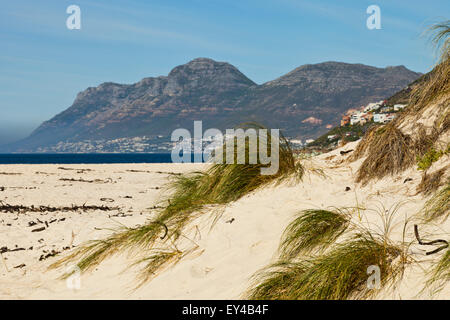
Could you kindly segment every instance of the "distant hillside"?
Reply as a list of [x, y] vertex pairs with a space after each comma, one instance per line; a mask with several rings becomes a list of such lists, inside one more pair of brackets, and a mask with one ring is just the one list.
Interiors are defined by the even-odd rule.
[[89, 88], [78, 94], [72, 106], [44, 123], [27, 138], [9, 147], [6, 151], [21, 152], [34, 152], [40, 147], [52, 146], [62, 141], [75, 142], [85, 140], [113, 139], [129, 137], [158, 135], [169, 136], [174, 129], [182, 127], [192, 130], [193, 120], [203, 120], [204, 128], [231, 128], [238, 124], [249, 121], [256, 121], [271, 127], [282, 129], [286, 135], [302, 139], [317, 137], [327, 131], [326, 126], [337, 124], [341, 115], [345, 110], [385, 98], [400, 90], [420, 76], [420, 74], [409, 70], [403, 66], [379, 68], [358, 64], [331, 62], [302, 66], [275, 80], [260, 85], [256, 84], [233, 66], [227, 63], [204, 58], [200, 58], [175, 68], [166, 76], [147, 78], [130, 85], [111, 83], [104, 83], [94, 88]]

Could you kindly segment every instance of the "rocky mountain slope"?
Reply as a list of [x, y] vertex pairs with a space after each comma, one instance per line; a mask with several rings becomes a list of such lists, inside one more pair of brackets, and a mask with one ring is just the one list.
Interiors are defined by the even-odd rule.
[[420, 73], [412, 72], [403, 66], [379, 68], [358, 64], [331, 62], [302, 66], [275, 80], [259, 85], [255, 83], [230, 64], [203, 58], [198, 58], [184, 65], [176, 67], [166, 76], [147, 78], [130, 85], [111, 83], [104, 83], [94, 88], [89, 88], [78, 94], [73, 104], [66, 110], [45, 122], [27, 138], [8, 147], [5, 151], [26, 152], [36, 151], [40, 147], [51, 146], [63, 141], [75, 142], [84, 140], [113, 139], [127, 137], [159, 135], [169, 136], [174, 129], [182, 127], [192, 130], [193, 120], [202, 120], [205, 128], [231, 128], [246, 121], [255, 121], [274, 128], [281, 128], [286, 135], [303, 139], [316, 137], [325, 132], [328, 124], [336, 125], [340, 116], [347, 109], [388, 97], [400, 90], [419, 77]]

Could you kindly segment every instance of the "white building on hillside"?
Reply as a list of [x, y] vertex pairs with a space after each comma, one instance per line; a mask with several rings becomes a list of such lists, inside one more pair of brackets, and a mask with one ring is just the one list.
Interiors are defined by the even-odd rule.
[[363, 113], [359, 111], [355, 112], [351, 115], [350, 121], [351, 126], [352, 125], [360, 123], [362, 115], [363, 115]]
[[400, 104], [395, 104], [394, 107], [394, 111], [398, 111], [406, 107], [406, 105]]
[[373, 121], [377, 123], [384, 123], [386, 122], [386, 118], [387, 114], [376, 113], [375, 115], [374, 113]]

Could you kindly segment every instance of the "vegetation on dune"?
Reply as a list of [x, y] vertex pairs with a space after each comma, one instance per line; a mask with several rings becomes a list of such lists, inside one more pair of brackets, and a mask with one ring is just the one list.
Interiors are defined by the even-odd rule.
[[427, 283], [427, 286], [430, 286], [437, 285], [438, 288], [442, 286], [450, 281], [450, 249], [447, 249], [440, 260], [432, 270], [431, 272], [431, 276]]
[[411, 94], [411, 104], [409, 111], [415, 112], [421, 109], [439, 97], [450, 92], [450, 23], [450, 19], [441, 23], [436, 24], [430, 27], [428, 31], [431, 35], [431, 39], [434, 45], [440, 52], [440, 59], [438, 65], [430, 72], [430, 76], [427, 80], [413, 90]]
[[349, 159], [353, 161], [366, 156], [357, 173], [356, 181], [364, 184], [373, 179], [398, 173], [418, 162], [419, 169], [424, 170], [430, 167], [433, 162], [439, 159], [441, 153], [433, 149], [441, 134], [445, 133], [450, 127], [450, 117], [448, 109], [448, 101], [441, 103], [440, 107], [443, 111], [442, 115], [435, 120], [434, 125], [429, 133], [420, 123], [411, 135], [403, 133], [398, 126], [408, 117], [417, 115], [432, 102], [450, 93], [450, 58], [449, 48], [450, 20], [430, 28], [433, 33], [432, 39], [436, 46], [441, 49], [441, 58], [439, 63], [433, 70], [426, 79], [415, 86], [411, 93], [410, 102], [406, 111], [399, 117], [385, 126], [369, 130], [358, 145], [354, 153]]
[[[142, 281], [151, 279], [157, 270], [166, 268], [180, 260], [190, 249], [183, 251], [173, 248], [187, 223], [206, 210], [205, 205], [223, 205], [236, 200], [249, 193], [269, 183], [277, 183], [289, 177], [301, 179], [303, 174], [303, 168], [301, 164], [295, 161], [294, 155], [287, 140], [281, 136], [279, 146], [279, 170], [273, 175], [261, 175], [261, 169], [270, 165], [261, 163], [260, 158], [254, 165], [249, 162], [251, 152], [248, 139], [244, 145], [245, 159], [243, 164], [237, 163], [237, 147], [235, 147], [234, 162], [230, 164], [215, 163], [205, 172], [198, 172], [182, 175], [174, 175], [166, 189], [172, 193], [167, 200], [168, 205], [158, 213], [155, 219], [143, 226], [132, 228], [120, 228], [104, 240], [91, 241], [77, 248], [72, 254], [54, 263], [51, 267], [55, 268], [76, 261], [81, 271], [91, 270], [106, 258], [116, 253], [126, 251], [130, 254], [144, 256], [137, 262], [144, 265], [142, 275]], [[154, 251], [155, 243], [161, 244], [161, 249]], [[270, 150], [270, 144], [257, 144], [266, 147]]]
[[436, 191], [442, 184], [442, 178], [447, 170], [450, 168], [450, 164], [432, 173], [425, 172], [423, 173], [421, 181], [417, 187], [416, 190], [418, 193], [422, 193], [426, 195], [428, 195]]
[[[367, 138], [359, 143], [367, 145], [363, 147], [368, 155], [358, 170], [356, 180], [358, 182], [365, 183], [374, 178], [380, 178], [389, 174], [391, 175], [402, 171], [410, 166], [415, 160], [414, 150], [415, 148], [414, 142], [409, 135], [404, 134], [396, 127], [391, 123], [383, 127], [377, 129], [370, 132]], [[355, 157], [362, 154], [361, 148], [356, 150]]]
[[[381, 219], [382, 226], [377, 230], [370, 230], [362, 225], [351, 224], [350, 219], [351, 210], [347, 209], [323, 210], [305, 210], [288, 226], [281, 240], [280, 261], [255, 274], [251, 285], [246, 294], [249, 299], [262, 299], [311, 300], [316, 299], [325, 300], [333, 300], [360, 298], [368, 298], [380, 288], [393, 283], [402, 274], [405, 263], [409, 261], [404, 243], [396, 244], [389, 240], [389, 235], [393, 225], [393, 218], [401, 205], [397, 205], [388, 210], [383, 207], [373, 210]], [[370, 274], [377, 269], [379, 270], [379, 287], [372, 287], [368, 286]]]
[[335, 241], [347, 228], [349, 224], [349, 214], [341, 210], [329, 210], [312, 209], [308, 210], [303, 210], [291, 223], [284, 232], [282, 241], [280, 246], [280, 250], [282, 259], [291, 259], [297, 256], [301, 253], [307, 253], [316, 248], [325, 249]]
[[426, 220], [428, 222], [433, 220], [439, 218], [447, 219], [450, 214], [450, 183], [447, 183], [447, 185], [433, 195], [433, 197], [427, 201], [422, 211]]
[[383, 240], [374, 238], [368, 233], [360, 233], [348, 242], [336, 245], [327, 253], [312, 258], [289, 263], [285, 262], [274, 265], [256, 276], [256, 284], [250, 291], [249, 298], [254, 299], [299, 300], [320, 300], [329, 299], [338, 300], [352, 298], [364, 298], [371, 294], [367, 287], [368, 271], [368, 266], [379, 266], [382, 285], [386, 284], [400, 274], [400, 268], [391, 262], [402, 253], [401, 249]]
[[437, 150], [433, 147], [430, 148], [422, 157], [418, 156], [417, 159], [418, 170], [425, 170], [429, 169], [434, 162], [438, 161], [441, 157], [450, 153], [450, 144], [448, 144], [447, 148], [444, 150]]

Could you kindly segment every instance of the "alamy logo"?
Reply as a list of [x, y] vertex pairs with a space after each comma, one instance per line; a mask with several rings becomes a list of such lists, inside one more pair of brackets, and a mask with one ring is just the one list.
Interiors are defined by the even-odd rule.
[[367, 268], [367, 273], [369, 276], [367, 280], [367, 288], [370, 289], [380, 289], [381, 285], [381, 271], [379, 266], [375, 265], [372, 265]]
[[367, 19], [366, 24], [368, 29], [371, 30], [377, 29], [381, 29], [381, 11], [379, 6], [377, 5], [371, 5], [366, 9], [367, 14], [371, 14], [370, 15]]
[[272, 175], [277, 173], [279, 168], [279, 152], [280, 136], [279, 129], [274, 129], [268, 130], [263, 128], [231, 129], [226, 129], [225, 135], [218, 129], [212, 128], [203, 132], [202, 121], [194, 121], [194, 135], [192, 136], [189, 130], [181, 128], [174, 130], [171, 136], [171, 141], [175, 143], [171, 156], [173, 163], [188, 163], [192, 162], [192, 155], [195, 162], [209, 161], [218, 164], [262, 164], [261, 171], [261, 175]]
[[71, 5], [67, 7], [66, 12], [66, 13], [71, 15], [66, 19], [66, 25], [69, 30], [75, 30], [73, 29], [80, 30], [81, 28], [81, 10], [79, 6], [75, 5]]

